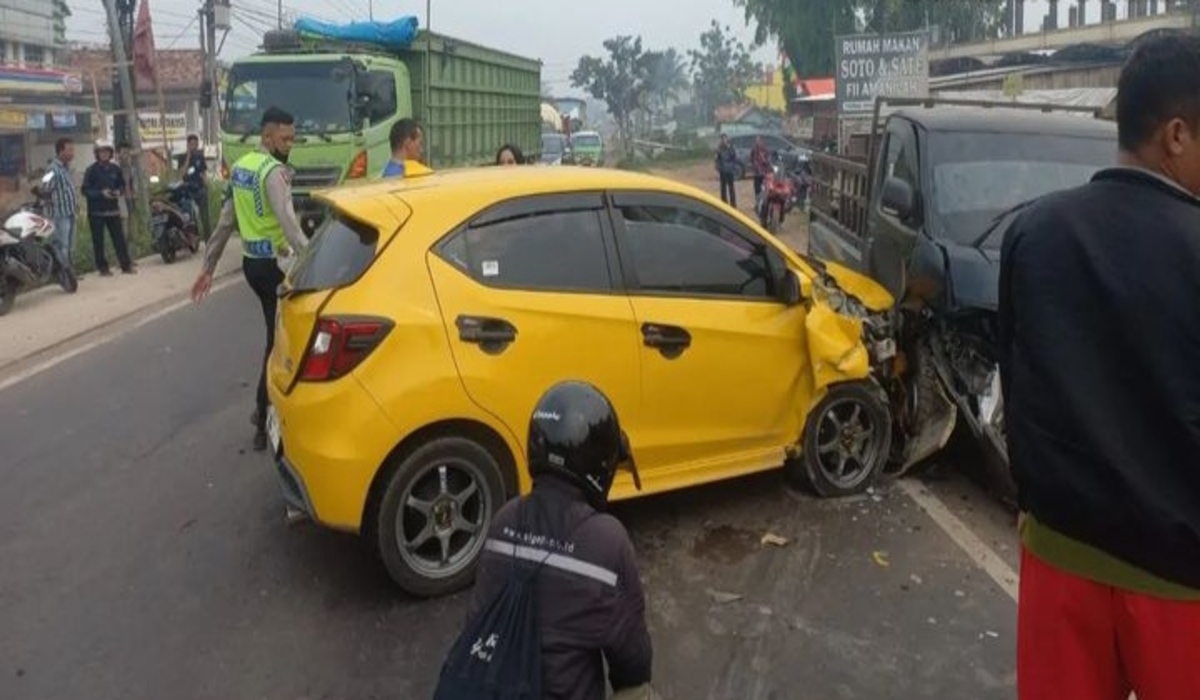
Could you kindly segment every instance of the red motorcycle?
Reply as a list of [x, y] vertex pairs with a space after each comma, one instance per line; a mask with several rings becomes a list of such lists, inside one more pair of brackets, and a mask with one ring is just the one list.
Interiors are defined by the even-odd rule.
[[763, 187], [756, 206], [760, 223], [766, 230], [773, 234], [778, 233], [788, 210], [794, 205], [795, 191], [795, 185], [792, 178], [785, 172], [781, 164], [774, 163], [771, 171], [765, 175]]

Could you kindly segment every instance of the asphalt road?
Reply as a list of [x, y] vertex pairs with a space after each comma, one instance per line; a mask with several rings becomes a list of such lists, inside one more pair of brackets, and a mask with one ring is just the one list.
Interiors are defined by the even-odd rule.
[[[464, 597], [413, 602], [394, 590], [365, 547], [355, 538], [284, 524], [276, 485], [263, 455], [249, 451], [251, 401], [261, 341], [257, 308], [240, 283], [203, 304], [168, 315], [0, 392], [0, 698], [123, 700], [273, 698], [428, 698], [445, 650], [462, 620]], [[1010, 698], [1014, 695], [1015, 604], [930, 517], [894, 484], [860, 498], [825, 503], [784, 488], [774, 473], [623, 505], [616, 511], [634, 535], [643, 568], [656, 651], [656, 685], [665, 698], [773, 699], [778, 698]], [[929, 486], [1010, 567], [1016, 554], [1009, 517], [949, 464]], [[767, 531], [790, 539], [784, 548], [759, 544]]]

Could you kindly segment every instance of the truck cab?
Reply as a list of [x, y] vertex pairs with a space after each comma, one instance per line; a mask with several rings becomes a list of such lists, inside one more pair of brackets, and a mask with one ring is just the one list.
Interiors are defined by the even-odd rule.
[[928, 282], [926, 275], [942, 276], [927, 266], [956, 270], [953, 289], [936, 279], [939, 290], [994, 304], [994, 294], [986, 291], [996, 275], [1002, 232], [984, 237], [996, 217], [1020, 203], [1085, 183], [1097, 169], [1116, 163], [1116, 129], [1112, 122], [1078, 115], [1048, 114], [1036, 109], [972, 106], [932, 101], [894, 111], [872, 131], [867, 160], [815, 153], [809, 252], [814, 256], [836, 261], [868, 274], [899, 299], [916, 292], [912, 284]]
[[267, 32], [260, 51], [235, 61], [230, 69], [221, 121], [225, 172], [239, 158], [258, 146], [261, 114], [273, 105], [296, 117], [296, 140], [290, 158], [294, 204], [302, 227], [310, 236], [324, 217], [324, 210], [310, 195], [316, 190], [379, 178], [390, 156], [389, 132], [400, 118], [415, 117], [425, 129], [425, 161], [434, 168], [486, 164], [501, 143], [513, 143], [534, 157], [540, 153], [540, 62], [424, 31], [402, 49], [303, 36], [293, 29]]
[[266, 53], [235, 62], [229, 73], [229, 88], [222, 120], [226, 168], [258, 145], [259, 121], [264, 110], [274, 105], [296, 116], [296, 141], [288, 164], [293, 168], [292, 186], [297, 213], [306, 232], [311, 234], [322, 215], [319, 207], [311, 206], [311, 191], [379, 175], [370, 169], [380, 170], [389, 158], [388, 129], [399, 117], [412, 114], [408, 66], [394, 58], [367, 55], [318, 53], [311, 54]]

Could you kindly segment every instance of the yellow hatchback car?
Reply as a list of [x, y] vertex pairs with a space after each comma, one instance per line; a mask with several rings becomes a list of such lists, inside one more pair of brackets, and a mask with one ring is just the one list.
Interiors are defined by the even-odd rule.
[[269, 432], [286, 502], [324, 526], [365, 535], [401, 588], [419, 597], [445, 594], [470, 585], [491, 515], [507, 500], [531, 486], [524, 459], [528, 423], [536, 400], [550, 386], [566, 378], [592, 382], [613, 400], [636, 456], [644, 489], [636, 491], [628, 474], [617, 475], [613, 499], [653, 494], [784, 466], [824, 495], [843, 495], [865, 490], [889, 459], [892, 420], [877, 375], [894, 363], [889, 294], [865, 277], [801, 258], [746, 217], [696, 189], [647, 175], [581, 168], [547, 169], [530, 167], [454, 171], [329, 191], [320, 195], [332, 211], [282, 285], [276, 343], [269, 361]]

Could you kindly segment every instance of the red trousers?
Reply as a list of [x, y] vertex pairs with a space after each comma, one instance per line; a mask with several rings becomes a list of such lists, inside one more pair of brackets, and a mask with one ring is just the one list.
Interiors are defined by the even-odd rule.
[[1132, 690], [1139, 700], [1200, 700], [1200, 603], [1168, 601], [1117, 589], [1059, 571], [1026, 551], [1022, 551], [1018, 613], [1018, 697], [1022, 700], [1126, 700]]

